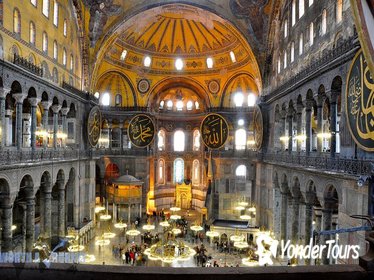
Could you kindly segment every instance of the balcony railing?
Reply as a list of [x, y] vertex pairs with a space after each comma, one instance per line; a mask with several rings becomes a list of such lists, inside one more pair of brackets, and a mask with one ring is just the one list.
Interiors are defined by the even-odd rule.
[[42, 77], [43, 75], [43, 70], [42, 68], [37, 66], [31, 62], [27, 59], [20, 56], [16, 54], [14, 54], [13, 63], [25, 69], [38, 76]]

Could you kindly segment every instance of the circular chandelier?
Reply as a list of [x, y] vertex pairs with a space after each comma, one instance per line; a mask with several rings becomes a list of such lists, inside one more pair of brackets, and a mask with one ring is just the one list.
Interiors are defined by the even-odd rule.
[[144, 254], [147, 255], [149, 260], [155, 260], [153, 261], [159, 260], [166, 263], [171, 263], [177, 260], [180, 261], [187, 261], [196, 254], [196, 251], [190, 247], [186, 245], [181, 241], [179, 242], [174, 239], [165, 239], [154, 245], [144, 251]]
[[98, 239], [95, 243], [95, 245], [100, 246], [106, 246], [110, 244], [110, 240], [102, 238], [100, 239]]
[[251, 218], [251, 216], [249, 215], [242, 215], [241, 214], [240, 219], [245, 220], [250, 220]]
[[256, 212], [256, 208], [253, 206], [247, 209], [249, 210], [247, 211], [252, 212]]
[[239, 202], [238, 205], [241, 206], [245, 207], [248, 206], [248, 202], [242, 201], [243, 202]]
[[106, 207], [100, 206], [96, 206], [95, 209], [95, 213], [98, 213], [106, 209], [104, 208]]
[[100, 216], [100, 220], [107, 221], [111, 219], [111, 215], [107, 214], [102, 215]]
[[115, 233], [109, 232], [104, 232], [103, 234], [103, 238], [106, 239], [111, 239], [115, 237], [117, 235]]
[[233, 245], [235, 245], [233, 246], [239, 249], [245, 249], [249, 247], [249, 244], [247, 242], [241, 241], [237, 241], [236, 243], [235, 241]]
[[70, 252], [80, 252], [84, 250], [85, 248], [85, 246], [81, 245], [72, 245], [70, 246], [66, 249]]
[[194, 225], [190, 227], [190, 229], [196, 232], [203, 230], [203, 227], [202, 227], [198, 225]]
[[171, 230], [174, 235], [178, 235], [181, 234], [181, 230], [178, 228], [174, 228]]
[[234, 235], [230, 237], [230, 240], [234, 242], [240, 242], [244, 240], [244, 237], [241, 235]]
[[83, 261], [85, 263], [90, 263], [95, 261], [96, 259], [96, 257], [94, 255], [88, 254], [84, 256]]
[[126, 235], [133, 236], [138, 236], [140, 233], [141, 232], [135, 229], [130, 229], [132, 230], [128, 230], [126, 233]]
[[121, 220], [119, 223], [115, 223], [114, 226], [116, 228], [120, 229], [127, 228], [127, 224], [122, 222]]
[[179, 207], [172, 207], [169, 209], [173, 212], [176, 212], [181, 210], [181, 208]]
[[156, 229], [155, 228], [155, 226], [151, 224], [147, 224], [142, 227], [144, 229], [142, 230], [149, 231]]
[[243, 206], [239, 206], [235, 207], [235, 209], [236, 210], [240, 211], [245, 210], [245, 207]]
[[170, 226], [169, 222], [165, 220], [166, 221], [160, 222], [160, 226], [165, 227], [169, 227]]
[[182, 218], [181, 217], [180, 215], [172, 215], [171, 214], [170, 219], [174, 220], [178, 220]]
[[207, 236], [212, 238], [213, 237], [218, 237], [219, 235], [219, 233], [215, 231], [207, 231], [206, 234]]

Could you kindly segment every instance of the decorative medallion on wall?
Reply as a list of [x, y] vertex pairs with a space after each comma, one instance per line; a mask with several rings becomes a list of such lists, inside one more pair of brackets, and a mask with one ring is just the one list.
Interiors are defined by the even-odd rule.
[[348, 126], [353, 139], [361, 148], [367, 151], [374, 151], [374, 81], [361, 49], [355, 56], [350, 67], [350, 68], [346, 83], [346, 92], [345, 103]]
[[128, 127], [128, 136], [132, 144], [137, 147], [142, 148], [146, 147], [151, 144], [154, 138], [155, 132], [155, 127], [153, 121], [148, 115], [143, 114], [139, 114], [134, 117], [131, 120]]
[[102, 117], [101, 112], [98, 106], [94, 106], [91, 110], [89, 114], [87, 123], [88, 133], [88, 138], [89, 142], [92, 147], [96, 146], [99, 140], [101, 133], [101, 129]]
[[261, 148], [263, 139], [263, 119], [261, 110], [259, 106], [257, 105], [256, 104], [254, 108], [253, 121], [253, 126], [255, 146], [258, 151]]
[[139, 92], [142, 94], [147, 93], [150, 87], [150, 85], [149, 80], [145, 79], [141, 79], [140, 81], [139, 79], [138, 85], [137, 87]]
[[223, 146], [228, 139], [229, 129], [228, 125], [224, 117], [220, 115], [215, 113], [211, 113], [206, 116], [203, 120], [200, 128], [200, 132], [202, 136], [203, 141], [206, 146], [211, 149], [217, 149]]
[[208, 82], [208, 87], [209, 91], [213, 94], [217, 94], [219, 92], [220, 88], [219, 82], [216, 80], [212, 80]]

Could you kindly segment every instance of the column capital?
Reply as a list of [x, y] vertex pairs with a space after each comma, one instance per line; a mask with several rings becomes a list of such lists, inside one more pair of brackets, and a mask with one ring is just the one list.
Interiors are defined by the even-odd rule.
[[306, 111], [311, 111], [313, 107], [314, 103], [314, 101], [312, 100], [306, 100], [305, 104], [306, 106], [305, 105]]
[[28, 96], [26, 94], [21, 92], [22, 93], [13, 93], [12, 95], [13, 97], [16, 101], [16, 103], [23, 103], [24, 99]]
[[70, 109], [71, 108], [66, 107], [62, 107], [64, 108], [61, 108], [61, 112], [63, 116], [66, 116], [68, 113]]
[[42, 101], [41, 104], [44, 110], [49, 110], [49, 108], [52, 104], [52, 102], [50, 101]]
[[9, 94], [11, 90], [11, 88], [7, 88], [3, 87], [4, 88], [0, 88], [0, 98], [5, 98], [7, 94]]
[[30, 103], [32, 107], [36, 107], [39, 102], [40, 102], [40, 99], [35, 97], [30, 97], [32, 98], [28, 98], [28, 100]]
[[60, 111], [61, 107], [61, 105], [55, 104], [56, 105], [52, 105], [52, 110], [54, 114], [56, 114]]

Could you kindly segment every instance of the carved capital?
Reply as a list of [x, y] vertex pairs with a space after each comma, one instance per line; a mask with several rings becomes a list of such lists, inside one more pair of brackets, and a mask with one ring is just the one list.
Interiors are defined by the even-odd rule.
[[52, 104], [52, 102], [50, 101], [42, 101], [41, 104], [44, 110], [46, 111], [47, 109], [47, 112]]
[[11, 90], [10, 88], [0, 88], [0, 98], [5, 98], [7, 94], [9, 94]]
[[28, 100], [30, 103], [32, 107], [36, 107], [37, 105], [40, 101], [40, 99], [33, 97], [29, 98], [28, 99]]
[[28, 96], [24, 93], [15, 93], [12, 95], [16, 101], [16, 103], [23, 103], [24, 99]]
[[61, 112], [63, 116], [66, 116], [68, 113], [70, 109], [66, 107], [62, 108], [61, 107]]
[[52, 107], [51, 107], [54, 114], [56, 114], [60, 111], [61, 107], [61, 105], [55, 104], [56, 105], [52, 105]]

